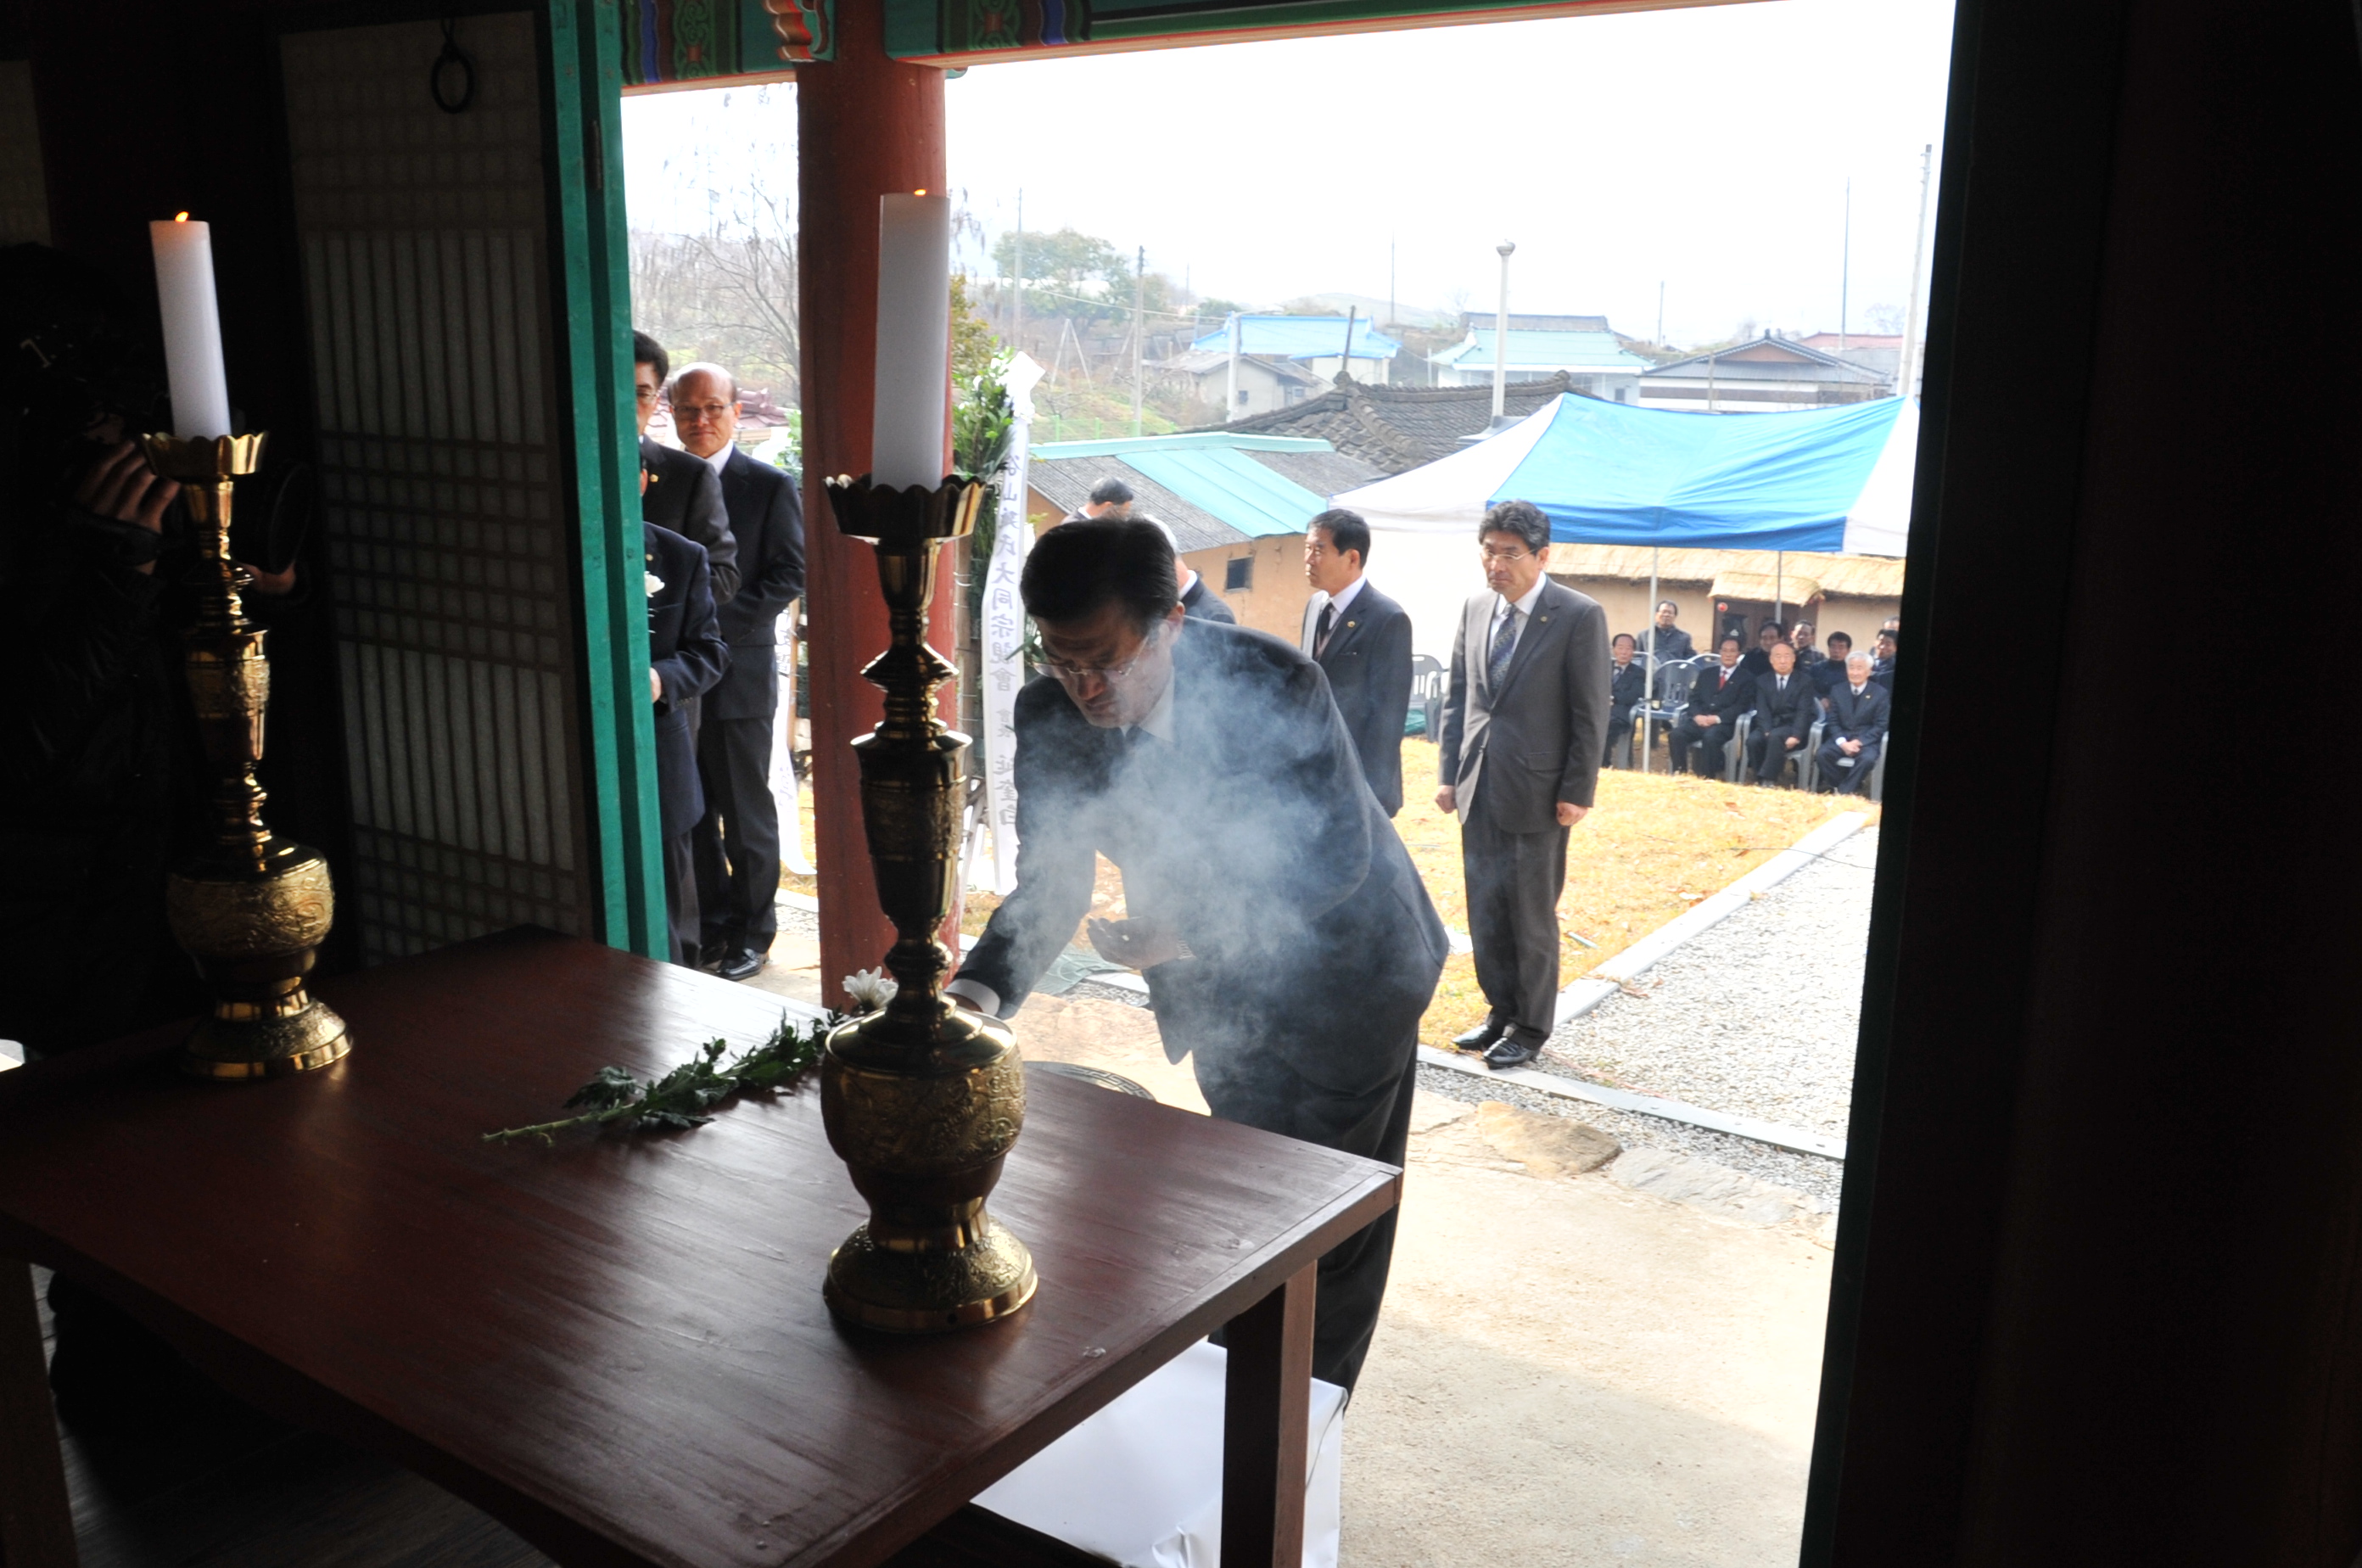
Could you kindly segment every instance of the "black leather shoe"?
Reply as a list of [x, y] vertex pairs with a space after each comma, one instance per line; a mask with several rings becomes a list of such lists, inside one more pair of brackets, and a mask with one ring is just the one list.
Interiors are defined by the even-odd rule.
[[1456, 1050], [1482, 1052], [1502, 1039], [1506, 1032], [1507, 1025], [1489, 1017], [1485, 1021], [1453, 1038], [1451, 1043]]
[[1524, 1043], [1512, 1038], [1504, 1037], [1492, 1045], [1485, 1054], [1483, 1060], [1488, 1069], [1499, 1070], [1525, 1066], [1540, 1055], [1540, 1043]]
[[713, 970], [719, 977], [731, 981], [743, 981], [760, 972], [767, 962], [767, 955], [749, 948], [741, 948], [725, 954]]

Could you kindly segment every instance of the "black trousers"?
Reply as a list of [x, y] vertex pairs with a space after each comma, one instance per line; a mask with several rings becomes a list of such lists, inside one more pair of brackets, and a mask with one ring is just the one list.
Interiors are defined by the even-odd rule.
[[1824, 742], [1817, 755], [1818, 777], [1838, 793], [1857, 794], [1866, 792], [1882, 742], [1864, 743], [1860, 751], [1851, 758], [1852, 767], [1840, 766], [1848, 759], [1834, 738]]
[[1749, 766], [1759, 783], [1777, 784], [1787, 763], [1794, 759], [1802, 774], [1806, 755], [1802, 736], [1794, 748], [1786, 747], [1782, 737], [1767, 731], [1758, 731], [1749, 736]]
[[700, 933], [700, 910], [692, 845], [693, 831], [666, 837], [663, 848], [671, 962], [694, 968], [698, 966]]
[[[1724, 770], [1725, 747], [1735, 726], [1727, 721], [1701, 728], [1685, 716], [1669, 733], [1669, 771], [1676, 773], [1688, 771], [1707, 777], [1719, 777]], [[1693, 746], [1696, 754], [1693, 759]]]
[[769, 786], [775, 717], [704, 720], [697, 739], [699, 768], [708, 809], [694, 831], [695, 870], [701, 917], [701, 938], [704, 944], [767, 951], [777, 933], [776, 900], [780, 878], [780, 831], [777, 801]]
[[1536, 833], [1507, 833], [1491, 824], [1484, 804], [1480, 783], [1479, 798], [1462, 828], [1469, 929], [1477, 978], [1492, 1014], [1519, 1043], [1540, 1044], [1553, 1030], [1560, 981], [1561, 938], [1556, 908], [1563, 888], [1571, 829], [1559, 825]]
[[[1194, 1055], [1192, 1068], [1215, 1116], [1401, 1167], [1406, 1162], [1409, 1119], [1416, 1084], [1418, 1017], [1376, 1021], [1374, 1031], [1398, 1038], [1405, 1065], [1399, 1074], [1369, 1094], [1352, 1096], [1327, 1089], [1306, 1079], [1270, 1050], [1226, 1052], [1211, 1062], [1204, 1050]], [[1313, 1375], [1352, 1390], [1368, 1353], [1386, 1286], [1399, 1210], [1391, 1209], [1319, 1258], [1316, 1292]]]

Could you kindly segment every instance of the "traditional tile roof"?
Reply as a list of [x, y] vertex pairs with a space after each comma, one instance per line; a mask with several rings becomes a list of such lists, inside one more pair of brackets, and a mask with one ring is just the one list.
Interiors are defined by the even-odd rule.
[[[1624, 370], [1638, 372], [1647, 370], [1650, 362], [1628, 351], [1616, 335], [1607, 331], [1529, 330], [1510, 328], [1507, 362], [1510, 367]], [[1478, 326], [1460, 343], [1429, 356], [1434, 363], [1453, 365], [1462, 371], [1490, 370], [1494, 361], [1495, 330]]]
[[1170, 526], [1181, 553], [1220, 547], [1286, 531], [1326, 505], [1328, 496], [1382, 477], [1371, 465], [1306, 442], [1235, 441], [1227, 431], [1174, 436], [1053, 444], [1034, 447], [1029, 465], [1029, 487], [1065, 514], [1076, 511], [1102, 478], [1119, 478], [1134, 492], [1134, 512]]
[[[1319, 437], [1328, 440], [1336, 452], [1368, 464], [1381, 475], [1395, 475], [1459, 450], [1463, 437], [1481, 433], [1490, 425], [1491, 387], [1405, 388], [1364, 384], [1344, 376], [1333, 390], [1284, 408], [1207, 429], [1245, 434]], [[1568, 377], [1562, 372], [1540, 381], [1509, 383], [1505, 390], [1506, 413], [1522, 418], [1572, 388]]]

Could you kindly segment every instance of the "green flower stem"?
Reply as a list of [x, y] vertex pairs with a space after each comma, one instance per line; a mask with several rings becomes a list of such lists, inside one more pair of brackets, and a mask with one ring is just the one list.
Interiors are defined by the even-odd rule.
[[533, 1137], [551, 1145], [560, 1131], [613, 1124], [679, 1130], [704, 1124], [712, 1119], [706, 1111], [737, 1094], [784, 1089], [818, 1061], [823, 1040], [843, 1016], [832, 1011], [800, 1030], [785, 1016], [768, 1039], [725, 1064], [721, 1059], [729, 1047], [723, 1039], [708, 1041], [696, 1055], [652, 1081], [641, 1081], [624, 1069], [609, 1066], [566, 1101], [566, 1109], [589, 1108], [575, 1117], [485, 1133], [485, 1143]]

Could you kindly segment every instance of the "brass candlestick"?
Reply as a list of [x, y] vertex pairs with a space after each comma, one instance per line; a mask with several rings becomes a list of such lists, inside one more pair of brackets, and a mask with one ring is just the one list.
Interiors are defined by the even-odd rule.
[[872, 1214], [831, 1256], [823, 1295], [838, 1316], [870, 1328], [918, 1334], [993, 1320], [1018, 1309], [1038, 1284], [1027, 1248], [987, 1213], [984, 1204], [1023, 1124], [1024, 1073], [1013, 1034], [1004, 1023], [957, 1010], [940, 994], [953, 959], [935, 934], [953, 905], [967, 737], [938, 721], [933, 690], [956, 672], [923, 642], [939, 544], [971, 533], [986, 487], [950, 480], [933, 490], [874, 487], [866, 478], [830, 480], [827, 490], [841, 532], [873, 543], [890, 620], [892, 643], [862, 674], [886, 692], [884, 721], [856, 741], [866, 833], [881, 904], [899, 934], [883, 961], [899, 987], [889, 1004], [833, 1031], [822, 1064], [823, 1123]]
[[200, 532], [200, 557], [191, 577], [198, 594], [197, 617], [188, 635], [187, 679], [207, 758], [216, 770], [213, 844], [167, 879], [167, 911], [171, 929], [214, 989], [215, 1006], [183, 1047], [182, 1066], [195, 1076], [229, 1080], [281, 1076], [328, 1066], [350, 1051], [345, 1021], [305, 991], [304, 979], [334, 920], [329, 867], [319, 851], [272, 836], [260, 817], [265, 796], [254, 775], [263, 752], [269, 675], [264, 632], [245, 617], [239, 591], [253, 580], [228, 555], [234, 481], [256, 469], [266, 437], [257, 434], [207, 440], [149, 435], [141, 442], [155, 472], [182, 483], [183, 499]]

